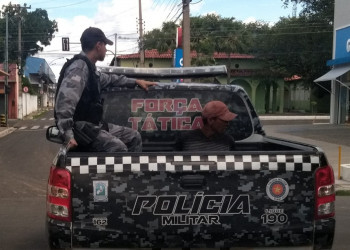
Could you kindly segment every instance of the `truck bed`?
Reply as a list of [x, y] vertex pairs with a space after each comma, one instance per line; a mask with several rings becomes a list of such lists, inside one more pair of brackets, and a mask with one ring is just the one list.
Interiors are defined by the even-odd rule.
[[[77, 247], [90, 247], [94, 245], [101, 247], [188, 247], [196, 248], [238, 246], [242, 247], [261, 246], [300, 246], [311, 245], [314, 240], [314, 206], [315, 200], [313, 172], [320, 166], [320, 157], [314, 148], [300, 145], [294, 146], [265, 142], [256, 145], [253, 151], [246, 150], [252, 147], [252, 143], [242, 146], [245, 150], [232, 152], [172, 152], [154, 153], [150, 152], [122, 154], [90, 153], [68, 153], [66, 167], [72, 174], [72, 209], [73, 245]], [[281, 187], [288, 196], [284, 197], [266, 190], [273, 185]], [[97, 185], [102, 185], [109, 192], [101, 196], [96, 193]], [[263, 148], [264, 154], [258, 153]]]

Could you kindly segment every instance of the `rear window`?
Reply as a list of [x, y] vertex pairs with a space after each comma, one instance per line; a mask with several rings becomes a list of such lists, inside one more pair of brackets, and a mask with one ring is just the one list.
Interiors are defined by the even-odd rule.
[[147, 92], [138, 89], [132, 90], [124, 90], [124, 89], [106, 92], [103, 95], [105, 100], [104, 105], [104, 120], [118, 125], [130, 127], [139, 131], [145, 143], [163, 141], [174, 140], [178, 134], [184, 131], [196, 129], [202, 127], [201, 111], [205, 104], [212, 100], [219, 100], [225, 103], [231, 111], [238, 115], [229, 125], [226, 133], [232, 135], [236, 141], [242, 140], [250, 136], [253, 132], [253, 125], [246, 105], [241, 96], [236, 92], [217, 89], [186, 89], [169, 88], [163, 89], [151, 90]]

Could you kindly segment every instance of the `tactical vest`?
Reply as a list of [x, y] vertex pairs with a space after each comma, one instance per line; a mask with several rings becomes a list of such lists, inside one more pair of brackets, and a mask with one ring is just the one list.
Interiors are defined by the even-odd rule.
[[[75, 61], [79, 59], [83, 60], [87, 65], [89, 70], [89, 74], [88, 83], [86, 84], [81, 97], [76, 107], [73, 119], [74, 122], [79, 121], [87, 121], [98, 125], [102, 121], [103, 109], [103, 99], [101, 99], [99, 85], [94, 66], [89, 59], [85, 56], [78, 54], [71, 59], [66, 62], [60, 72], [60, 76], [58, 80], [57, 89], [55, 95], [55, 99], [56, 101], [61, 84], [63, 80], [66, 69]], [[54, 116], [57, 122], [56, 112], [54, 110]]]

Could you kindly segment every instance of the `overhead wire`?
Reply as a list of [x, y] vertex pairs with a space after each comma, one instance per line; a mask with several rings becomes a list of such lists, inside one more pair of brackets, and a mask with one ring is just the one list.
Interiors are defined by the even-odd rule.
[[48, 7], [44, 9], [52, 9], [63, 8], [72, 6], [81, 4], [87, 2], [91, 1], [89, 0], [83, 0], [85, 1], [81, 1], [79, 2], [66, 5], [59, 6], [53, 7]]
[[170, 12], [173, 10], [176, 5], [177, 0], [172, 0], [172, 1], [168, 3], [168, 4], [164, 10], [165, 13], [167, 10], [170, 10]]
[[[260, 32], [257, 29], [254, 34], [257, 36], [270, 35], [274, 36], [289, 35], [296, 35], [322, 33], [332, 33], [333, 31], [332, 29], [326, 30], [330, 27], [323, 26], [301, 27], [294, 26], [294, 27], [281, 28], [281, 29], [277, 28], [277, 30], [284, 31], [282, 30], [300, 29], [300, 31], [298, 32], [278, 32], [280, 33], [269, 32], [269, 30]], [[235, 29], [215, 30], [208, 28], [197, 27], [196, 30], [196, 35], [191, 37], [195, 37], [198, 38], [205, 35], [209, 34], [213, 34], [225, 32], [232, 32], [232, 33], [241, 31], [241, 29]], [[46, 33], [23, 33], [23, 42], [37, 42], [34, 40], [27, 39], [29, 38], [33, 35], [46, 35]], [[118, 35], [120, 35], [129, 36], [136, 35], [136, 33], [122, 33]], [[129, 37], [131, 38], [126, 37], [122, 37], [119, 39], [135, 39], [137, 38]], [[325, 28], [325, 30], [314, 30], [316, 28]], [[14, 41], [18, 39], [14, 37], [9, 39]], [[55, 35], [55, 37], [64, 37], [60, 35], [59, 35]], [[314, 31], [307, 30], [311, 28], [314, 29], [312, 30]], [[228, 37], [226, 36], [216, 36], [219, 37]], [[114, 36], [114, 32], [113, 34], [108, 36]], [[237, 36], [242, 35], [240, 34], [236, 34]], [[306, 30], [307, 31], [303, 31], [301, 30]]]
[[200, 0], [194, 3], [191, 2], [190, 4], [197, 4], [203, 1], [204, 0]]
[[[169, 13], [168, 14], [166, 18], [164, 19], [167, 20], [168, 20], [168, 18], [173, 12], [176, 7], [180, 5], [179, 3], [178, 5], [176, 0], [175, 0], [173, 6], [173, 7]], [[174, 16], [178, 14], [176, 13], [178, 13], [180, 9], [182, 9], [182, 7], [178, 9], [175, 14]], [[173, 19], [169, 19], [170, 21]]]
[[[308, 27], [304, 27], [297, 24], [291, 24], [287, 27], [275, 27], [274, 30], [288, 30], [292, 29], [313, 28], [330, 28], [326, 25], [318, 22], [310, 23], [309, 22]], [[262, 33], [256, 34], [257, 36], [268, 35], [280, 36], [285, 35], [300, 35], [320, 33], [333, 33], [333, 29], [328, 31], [312, 31], [293, 33], [294, 32], [270, 33]], [[176, 6], [176, 0], [172, 0], [174, 1], [168, 3], [164, 8], [171, 8], [170, 12], [166, 18], [167, 19], [174, 10]], [[215, 31], [208, 29], [204, 29], [199, 31], [201, 32], [198, 36], [192, 36], [196, 39], [201, 38], [199, 35], [211, 34]], [[62, 8], [83, 3], [89, 1], [82, 1], [74, 3], [68, 5], [53, 7], [52, 8]], [[155, 1], [155, 7], [160, 7], [165, 5], [166, 1], [157, 0], [159, 1]], [[31, 42], [36, 42], [34, 41], [24, 39], [23, 43]], [[120, 38], [118, 39], [131, 40], [138, 38]], [[181, 9], [180, 7], [175, 14], [170, 20], [174, 18]], [[29, 35], [33, 35], [34, 33], [23, 33], [23, 36]], [[229, 36], [216, 36], [219, 38], [224, 38]], [[131, 8], [121, 14], [134, 9], [136, 8]], [[176, 18], [175, 23], [182, 14], [181, 12], [180, 15]], [[232, 29], [231, 30], [227, 30], [227, 32], [232, 31], [239, 31]], [[44, 35], [45, 33], [35, 33], [40, 35]], [[196, 4], [202, 1], [202, 0], [199, 1], [191, 4]], [[129, 33], [132, 35], [137, 33]], [[61, 37], [60, 35], [56, 37]], [[15, 40], [17, 39], [12, 39]]]
[[183, 11], [182, 11], [173, 22], [176, 23], [179, 18], [180, 18], [183, 13]]
[[155, 3], [154, 9], [155, 7], [156, 9], [159, 4], [159, 1], [161, 0], [154, 0], [152, 4], [152, 6], [151, 9]]

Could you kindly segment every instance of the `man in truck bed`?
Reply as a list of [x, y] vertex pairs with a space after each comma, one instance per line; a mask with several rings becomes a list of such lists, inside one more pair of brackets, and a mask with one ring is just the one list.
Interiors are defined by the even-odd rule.
[[222, 151], [229, 151], [234, 149], [234, 138], [230, 135], [225, 133], [229, 123], [231, 121], [237, 116], [235, 113], [230, 112], [226, 105], [220, 101], [209, 101], [204, 107], [202, 111], [202, 116], [203, 126], [199, 129], [193, 130], [184, 134], [179, 142], [180, 146], [180, 150], [189, 151], [215, 151], [213, 150]]
[[141, 151], [142, 147], [142, 142], [140, 134], [136, 131], [124, 126], [120, 126], [110, 123], [105, 123], [102, 120], [103, 108], [103, 100], [100, 95], [102, 89], [114, 86], [134, 88], [136, 84], [146, 90], [157, 83], [142, 80], [138, 80], [119, 75], [109, 75], [102, 73], [96, 72], [95, 62], [104, 60], [106, 53], [106, 45], [113, 45], [113, 42], [106, 38], [103, 32], [99, 28], [90, 27], [84, 31], [81, 37], [82, 52], [75, 56], [64, 65], [60, 74], [56, 96], [55, 115], [56, 123], [69, 148], [74, 148], [79, 144], [93, 151], [118, 152], [123, 151]]

